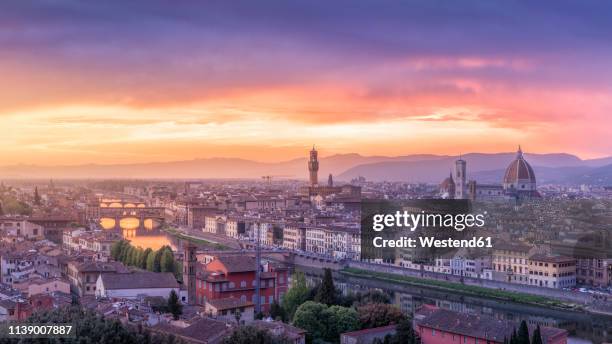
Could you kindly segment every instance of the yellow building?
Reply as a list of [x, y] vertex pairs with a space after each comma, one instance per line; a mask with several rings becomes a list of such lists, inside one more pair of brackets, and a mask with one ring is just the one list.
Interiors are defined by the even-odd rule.
[[529, 269], [528, 260], [531, 255], [535, 253], [535, 248], [524, 244], [499, 243], [499, 244], [494, 245], [493, 254], [493, 261], [494, 279], [501, 280], [511, 283], [525, 284], [529, 284]]
[[535, 286], [561, 289], [562, 288], [569, 288], [576, 285], [576, 259], [571, 257], [561, 256], [554, 256], [539, 254], [529, 257], [529, 284]]

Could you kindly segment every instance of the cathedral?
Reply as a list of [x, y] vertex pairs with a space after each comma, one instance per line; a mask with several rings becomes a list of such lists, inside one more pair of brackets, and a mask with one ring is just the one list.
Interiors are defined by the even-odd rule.
[[455, 169], [454, 173], [451, 172], [448, 178], [444, 179], [440, 185], [439, 193], [441, 198], [456, 199], [467, 199], [485, 201], [538, 198], [540, 195], [537, 190], [536, 180], [534, 172], [529, 163], [525, 159], [522, 151], [519, 145], [516, 157], [507, 167], [502, 180], [502, 184], [478, 184], [475, 180], [467, 181], [466, 177], [467, 163], [461, 157], [455, 161]]

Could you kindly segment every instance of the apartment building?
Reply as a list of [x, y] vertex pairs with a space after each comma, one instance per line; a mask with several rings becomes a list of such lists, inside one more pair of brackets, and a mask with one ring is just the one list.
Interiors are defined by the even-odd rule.
[[576, 285], [576, 259], [571, 257], [559, 256], [554, 256], [542, 254], [537, 254], [529, 257], [529, 284], [534, 286], [559, 289], [572, 287]]
[[530, 256], [536, 253], [536, 249], [534, 247], [518, 243], [499, 243], [494, 246], [493, 253], [493, 266], [494, 278], [498, 280], [502, 280], [510, 283], [529, 284], [529, 266], [528, 262]]
[[283, 229], [283, 248], [294, 250], [306, 250], [306, 225], [297, 223], [293, 223], [291, 224], [287, 224]]

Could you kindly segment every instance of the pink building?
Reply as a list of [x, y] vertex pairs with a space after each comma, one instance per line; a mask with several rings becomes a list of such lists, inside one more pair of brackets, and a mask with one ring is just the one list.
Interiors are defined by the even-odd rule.
[[[420, 337], [423, 344], [503, 344], [505, 338], [510, 339], [511, 335], [514, 330], [519, 328], [519, 324], [514, 322], [503, 320], [498, 320], [490, 317], [466, 314], [454, 312], [432, 306], [425, 306], [415, 314], [415, 328]], [[544, 344], [567, 344], [567, 338], [568, 334], [566, 330], [549, 327], [541, 327], [541, 335]], [[536, 327], [529, 327], [530, 339]]]

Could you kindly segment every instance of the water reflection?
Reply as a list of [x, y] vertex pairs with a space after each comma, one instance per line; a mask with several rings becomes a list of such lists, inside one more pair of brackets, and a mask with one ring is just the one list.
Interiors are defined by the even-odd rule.
[[145, 219], [141, 225], [140, 220], [135, 217], [120, 218], [118, 228], [115, 218], [104, 218], [100, 219], [100, 226], [105, 230], [113, 231], [115, 230], [120, 231], [124, 239], [129, 240], [133, 246], [157, 250], [164, 246], [169, 246], [176, 251], [181, 249], [181, 245], [180, 240], [160, 230], [160, 222], [153, 219]]
[[[142, 229], [149, 230], [153, 230], [158, 228], [161, 224], [158, 220], [154, 219], [144, 219], [142, 226], [139, 219], [135, 217], [124, 217], [119, 220], [119, 228], [122, 229], [134, 229], [142, 227]], [[100, 226], [106, 230], [119, 229], [115, 226], [117, 225], [115, 218], [100, 218]]]

